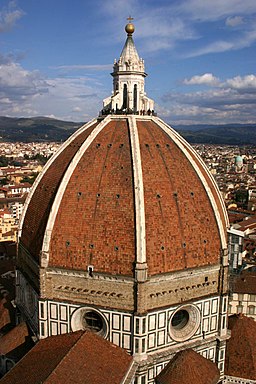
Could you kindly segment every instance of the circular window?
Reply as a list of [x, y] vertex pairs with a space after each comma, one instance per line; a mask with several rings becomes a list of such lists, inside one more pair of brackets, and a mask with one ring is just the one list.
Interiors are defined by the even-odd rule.
[[171, 322], [172, 327], [176, 329], [182, 329], [188, 323], [189, 319], [189, 314], [187, 310], [178, 310], [173, 316]]
[[106, 320], [103, 314], [102, 315], [99, 311], [92, 308], [80, 308], [74, 312], [71, 319], [71, 325], [72, 331], [83, 330], [87, 330], [98, 334], [104, 337], [106, 337], [108, 330], [108, 328]]
[[198, 308], [192, 305], [188, 305], [181, 307], [177, 310], [174, 313], [171, 317], [169, 323], [169, 333], [171, 338], [176, 341], [184, 341], [190, 338], [194, 335], [198, 328], [200, 321], [200, 313]]
[[104, 326], [102, 318], [99, 314], [93, 311], [89, 311], [84, 313], [82, 321], [83, 327], [85, 330], [89, 330], [96, 333], [101, 332]]

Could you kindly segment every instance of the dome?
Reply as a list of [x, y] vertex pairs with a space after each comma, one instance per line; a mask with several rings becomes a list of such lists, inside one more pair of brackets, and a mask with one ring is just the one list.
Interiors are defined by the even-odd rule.
[[172, 128], [158, 117], [154, 109], [154, 101], [147, 96], [144, 85], [146, 75], [144, 61], [138, 54], [131, 33], [128, 33], [120, 58], [114, 61], [113, 72], [113, 90], [110, 96], [103, 100], [103, 107], [98, 117], [85, 124], [68, 139], [48, 162], [34, 184], [25, 205], [20, 223], [18, 256], [16, 266], [16, 303], [21, 318], [28, 319], [35, 334], [42, 338], [82, 329], [91, 331], [125, 349], [134, 357], [136, 367], [135, 380], [139, 382], [153, 383], [154, 377], [173, 357], [177, 351], [190, 347], [217, 362], [222, 375], [225, 351], [228, 284], [227, 285], [228, 263], [226, 232], [228, 221], [225, 206], [215, 182], [203, 161], [192, 147]]
[[242, 313], [237, 315], [233, 315], [229, 317], [229, 328], [231, 331], [231, 336], [227, 342], [227, 347], [225, 360], [226, 360], [225, 370], [225, 374], [230, 376], [237, 377], [249, 380], [256, 380], [256, 342], [255, 340], [256, 324], [253, 318], [245, 316]]
[[177, 353], [160, 373], [156, 379], [156, 384], [185, 384], [189, 383], [206, 384], [217, 384], [220, 378], [220, 374], [218, 369], [216, 365], [211, 360], [207, 359], [196, 352], [192, 349], [186, 349], [188, 350], [183, 350]]
[[236, 166], [238, 164], [243, 164], [243, 158], [240, 156], [236, 156], [235, 158], [235, 162]]
[[217, 188], [206, 167], [193, 148], [176, 132], [156, 116], [133, 115], [129, 116], [108, 115], [89, 122], [72, 135], [49, 161], [35, 184], [28, 200], [22, 222], [20, 244], [39, 265], [86, 271], [91, 267], [95, 272], [134, 277], [134, 263], [146, 263], [149, 276], [219, 263], [220, 251], [215, 251], [225, 248], [225, 230], [227, 222], [224, 206]]

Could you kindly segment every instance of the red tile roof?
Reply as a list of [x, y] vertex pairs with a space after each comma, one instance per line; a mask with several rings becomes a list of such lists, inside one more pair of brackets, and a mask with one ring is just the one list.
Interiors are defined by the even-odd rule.
[[25, 343], [29, 335], [29, 333], [28, 328], [25, 322], [22, 322], [0, 338], [0, 354], [5, 355], [14, 350], [18, 347]]
[[251, 231], [255, 230], [256, 226], [256, 215], [254, 215], [250, 217], [247, 217], [243, 220], [236, 224], [234, 227], [235, 228], [241, 231], [251, 230]]
[[[211, 264], [218, 264], [220, 255], [216, 250], [221, 248], [219, 232], [211, 203], [203, 185], [196, 171], [182, 151], [175, 142], [171, 140], [164, 131], [160, 129], [158, 125], [150, 121], [140, 121], [137, 123], [141, 148], [141, 153], [145, 203], [147, 258], [150, 274], [156, 274]], [[194, 157], [194, 160], [200, 168], [206, 178], [207, 175], [203, 168]], [[212, 183], [207, 176], [210, 188]], [[193, 158], [193, 150], [189, 153]]]
[[53, 164], [49, 167], [47, 171], [43, 176], [38, 187], [34, 192], [24, 220], [22, 234], [22, 242], [34, 258], [38, 261], [42, 244], [45, 228], [51, 207], [61, 181], [70, 162], [85, 140], [92, 131], [95, 125], [83, 132], [68, 145], [65, 151], [61, 152]]
[[241, 314], [229, 317], [229, 327], [231, 330], [231, 338], [227, 342], [226, 356], [225, 367], [225, 374], [228, 375], [251, 380], [256, 380], [256, 322], [252, 319]]
[[120, 384], [129, 370], [134, 359], [124, 350], [103, 339], [95, 334], [79, 331], [71, 334], [65, 334], [46, 338], [39, 341], [17, 365], [0, 380], [1, 384], [12, 384], [16, 382], [34, 384], [61, 384], [65, 383], [80, 384]]
[[232, 284], [233, 286], [232, 291], [236, 293], [241, 293], [256, 294], [256, 270], [246, 269], [239, 275], [234, 277], [233, 283]]
[[220, 375], [219, 371], [216, 365], [211, 361], [205, 358], [197, 353], [191, 349], [187, 349], [177, 353], [174, 357], [160, 373], [156, 379], [156, 384], [215, 384], [218, 382]]
[[[50, 211], [57, 213], [52, 226], [47, 235], [50, 239], [49, 254], [49, 267], [83, 270], [87, 270], [88, 265], [93, 265], [95, 272], [133, 276], [137, 250], [136, 237], [136, 226], [134, 168], [130, 138], [131, 132], [127, 118], [113, 118], [104, 127], [81, 155], [77, 163], [73, 162], [74, 168], [68, 178], [67, 184], [61, 184], [71, 161], [83, 143], [91, 139], [95, 126], [79, 133], [56, 157], [54, 161], [44, 172], [40, 182], [32, 195], [23, 224], [21, 243], [38, 262], [43, 239]], [[158, 123], [141, 117], [136, 120], [139, 139], [140, 153], [143, 180], [145, 208], [146, 254], [149, 275], [153, 275], [202, 266], [218, 264], [220, 260], [221, 238], [220, 233], [224, 234], [227, 224], [222, 203], [214, 184], [206, 168], [198, 158], [194, 150], [175, 136], [169, 136]], [[63, 194], [58, 204], [54, 201], [59, 187], [63, 188]], [[209, 190], [214, 200], [214, 208], [209, 195]]]

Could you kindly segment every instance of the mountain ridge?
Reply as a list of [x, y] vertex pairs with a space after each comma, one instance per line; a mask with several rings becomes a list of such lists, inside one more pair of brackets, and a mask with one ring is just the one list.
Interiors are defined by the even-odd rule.
[[[54, 118], [40, 116], [28, 118], [16, 118], [0, 116], [0, 141], [15, 142], [30, 142], [37, 141], [41, 142], [58, 141], [64, 141], [76, 130], [84, 124], [84, 122], [76, 122], [59, 120]], [[189, 143], [239, 145], [256, 145], [256, 124], [233, 124], [219, 124], [221, 125], [207, 124], [177, 125], [169, 124], [183, 136]]]

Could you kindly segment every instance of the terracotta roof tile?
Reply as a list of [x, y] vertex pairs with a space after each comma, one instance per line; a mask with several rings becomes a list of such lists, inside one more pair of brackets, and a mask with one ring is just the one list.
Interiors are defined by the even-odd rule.
[[[93, 128], [83, 131], [61, 151], [54, 161], [45, 171], [31, 198], [24, 220], [21, 239], [21, 244], [39, 261], [43, 238], [50, 210], [57, 213], [49, 233], [49, 266], [70, 269], [87, 270], [88, 265], [93, 265], [95, 272], [133, 276], [136, 257], [136, 224], [135, 189], [133, 155], [138, 156], [131, 144], [132, 131], [127, 118], [117, 118], [113, 117], [96, 136], [89, 136]], [[153, 121], [140, 117], [136, 120], [139, 142], [142, 173], [145, 206], [146, 254], [149, 276], [195, 267], [218, 264], [220, 260], [221, 238], [225, 243], [224, 232], [226, 227], [225, 214], [220, 198], [206, 168], [200, 161], [192, 148], [173, 134], [169, 136], [159, 124], [158, 120]], [[73, 162], [72, 174], [67, 177], [68, 183], [61, 183], [72, 159], [86, 139], [90, 143], [81, 154], [77, 163]], [[63, 192], [60, 201], [54, 201], [59, 186]], [[216, 216], [211, 200], [218, 211]], [[79, 141], [79, 146], [72, 142]]]
[[256, 322], [252, 319], [241, 314], [239, 315], [234, 315], [229, 317], [229, 327], [231, 330], [231, 338], [227, 342], [226, 356], [225, 367], [225, 374], [228, 375], [252, 380], [256, 380]]
[[140, 140], [145, 202], [146, 232], [147, 246], [147, 257], [149, 274], [155, 274], [212, 264], [218, 264], [220, 255], [216, 250], [221, 248], [219, 232], [209, 198], [197, 173], [182, 151], [170, 137], [154, 123], [150, 121], [137, 121]]
[[25, 322], [22, 322], [0, 338], [0, 354], [5, 355], [6, 355], [13, 351], [24, 344], [29, 343], [27, 344], [31, 345], [28, 328]]
[[216, 365], [211, 361], [205, 358], [197, 353], [191, 349], [187, 349], [177, 353], [174, 357], [160, 373], [157, 377], [156, 384], [215, 384], [218, 382], [220, 375], [219, 371]]
[[78, 331], [71, 334], [67, 334], [49, 337], [45, 339], [40, 340], [35, 347], [31, 349], [25, 357], [1, 380], [1, 384], [11, 384], [18, 382], [33, 384], [61, 384], [65, 383], [88, 384], [120, 384], [132, 364], [133, 359], [126, 351], [116, 346], [96, 335], [89, 332]]
[[246, 269], [239, 275], [234, 277], [232, 291], [236, 293], [241, 293], [256, 294], [256, 271], [252, 270]]
[[45, 228], [53, 201], [57, 192], [59, 184], [70, 162], [85, 140], [95, 127], [95, 123], [92, 127], [84, 131], [69, 144], [65, 150], [59, 153], [59, 155], [51, 165], [42, 178], [39, 185], [33, 194], [24, 220], [21, 240], [22, 242], [30, 253], [38, 262]]
[[[58, 212], [52, 234], [49, 261], [49, 266], [87, 270], [87, 265], [93, 265], [96, 272], [107, 272], [113, 274], [132, 275], [136, 244], [135, 243], [134, 202], [132, 163], [127, 123], [124, 119], [117, 122], [113, 121], [108, 124], [84, 153], [73, 173], [65, 190]], [[72, 207], [72, 214], [67, 213], [67, 207]], [[79, 221], [79, 226], [75, 225]]]

